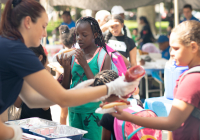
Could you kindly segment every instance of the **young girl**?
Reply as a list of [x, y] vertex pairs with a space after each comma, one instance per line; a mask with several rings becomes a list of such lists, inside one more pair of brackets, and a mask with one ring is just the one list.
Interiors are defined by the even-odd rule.
[[[75, 56], [74, 64], [70, 64], [72, 65], [71, 75], [72, 73], [72, 84], [71, 86], [72, 88], [81, 82], [90, 79], [94, 78], [94, 77], [98, 72], [99, 74], [98, 59], [98, 55], [101, 47], [106, 50], [106, 46], [99, 26], [97, 21], [94, 18], [90, 17], [83, 17], [78, 20], [76, 24], [76, 39], [81, 49], [77, 49]], [[92, 140], [100, 140], [101, 138], [101, 133], [102, 129], [99, 124], [99, 120], [101, 119], [102, 115], [100, 114], [96, 114], [95, 111], [99, 106], [101, 102], [92, 102], [79, 106], [73, 107], [69, 107], [69, 122], [70, 126], [71, 126], [89, 131], [88, 132], [84, 137]], [[102, 70], [106, 70], [111, 69], [111, 59], [109, 55], [107, 53], [107, 55], [104, 62]]]
[[[142, 117], [134, 116], [126, 112], [124, 112], [120, 109], [116, 108], [117, 113], [113, 113], [111, 114], [119, 119], [129, 121], [142, 126], [150, 128], [157, 129], [173, 131], [173, 140], [198, 140], [200, 137], [199, 132], [200, 120], [195, 117], [191, 114], [195, 107], [196, 108], [200, 109], [200, 88], [199, 84], [200, 80], [200, 72], [195, 72], [197, 73], [192, 73], [188, 74], [180, 81], [180, 85], [178, 85], [180, 77], [177, 81], [174, 91], [174, 98], [172, 107], [169, 116], [167, 117], [146, 118]], [[176, 61], [176, 65], [181, 66], [188, 66], [190, 70], [192, 68], [200, 65], [200, 40], [199, 42], [200, 34], [200, 23], [196, 21], [185, 21], [173, 29], [170, 38], [170, 45], [172, 49], [171, 54], [172, 58]]]
[[[115, 50], [117, 51], [124, 56], [124, 57], [129, 58], [130, 61], [132, 66], [136, 65], [137, 64], [136, 59], [136, 48], [137, 50], [135, 43], [131, 38], [127, 37], [127, 35], [126, 30], [124, 25], [124, 21], [120, 15], [115, 15], [113, 16], [112, 16], [109, 22], [114, 24], [110, 24], [109, 31], [109, 33], [105, 36], [105, 40], [108, 45], [109, 46]], [[124, 36], [121, 31], [122, 27], [124, 31]]]
[[[58, 81], [60, 82], [65, 89], [69, 89], [70, 87], [69, 88], [70, 81], [69, 77], [71, 77], [71, 69], [69, 69], [70, 67], [71, 57], [67, 58], [64, 57], [64, 55], [61, 55], [60, 59], [57, 55], [57, 60], [64, 69], [64, 73], [60, 75], [58, 72], [57, 75], [59, 75]], [[69, 29], [67, 25], [61, 25], [59, 28], [60, 38], [61, 42], [63, 45], [63, 49], [70, 49], [73, 45], [75, 41], [75, 28], [73, 28]], [[68, 114], [68, 108], [61, 108], [60, 123], [66, 125], [66, 121]]]
[[[113, 94], [124, 96], [133, 91], [139, 83], [131, 82], [125, 82], [123, 76], [105, 85], [97, 87], [86, 88], [93, 83], [93, 80], [86, 81], [78, 85], [72, 90], [67, 90], [62, 87], [43, 66], [35, 54], [28, 48], [31, 47], [39, 47], [42, 38], [47, 36], [46, 27], [48, 24], [48, 16], [44, 8], [40, 4], [40, 3], [34, 0], [8, 0], [1, 18], [0, 31], [0, 44], [4, 44], [0, 48], [0, 114], [2, 113], [10, 106], [14, 103], [19, 95], [29, 108], [43, 108], [48, 107], [54, 104], [57, 104], [63, 107], [74, 106], [84, 104], [104, 96], [109, 96]], [[21, 140], [22, 134], [22, 129], [18, 126], [10, 125], [8, 126], [3, 124], [0, 119], [0, 139]]]

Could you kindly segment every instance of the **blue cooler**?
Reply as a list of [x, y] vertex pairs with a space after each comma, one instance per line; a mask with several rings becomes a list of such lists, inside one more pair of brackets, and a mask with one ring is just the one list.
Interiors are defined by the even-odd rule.
[[175, 60], [174, 62], [173, 60], [172, 65], [166, 63], [164, 73], [164, 80], [165, 92], [163, 97], [159, 97], [149, 98], [145, 100], [144, 107], [145, 109], [149, 109], [154, 111], [159, 117], [166, 117], [168, 116], [171, 109], [172, 103], [174, 98], [173, 94], [174, 88], [176, 84], [176, 81], [179, 77], [184, 71], [188, 70], [188, 67], [177, 66]]
[[174, 98], [173, 94], [174, 88], [176, 84], [176, 81], [179, 77], [184, 71], [188, 70], [188, 67], [177, 66], [175, 60], [174, 62], [173, 60], [172, 65], [167, 64], [165, 65], [164, 76], [165, 89], [165, 93], [164, 96], [168, 99], [169, 99], [173, 100]]

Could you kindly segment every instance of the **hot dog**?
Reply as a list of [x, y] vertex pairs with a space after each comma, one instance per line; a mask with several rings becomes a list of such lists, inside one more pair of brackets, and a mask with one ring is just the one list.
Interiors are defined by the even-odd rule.
[[72, 49], [66, 49], [56, 55], [62, 55], [60, 54], [65, 53], [75, 50], [75, 48], [70, 48]]
[[107, 102], [100, 104], [100, 107], [103, 109], [113, 108], [115, 106], [121, 106], [126, 105], [130, 105], [130, 102], [125, 100], [118, 100], [116, 101], [108, 103], [109, 102]]

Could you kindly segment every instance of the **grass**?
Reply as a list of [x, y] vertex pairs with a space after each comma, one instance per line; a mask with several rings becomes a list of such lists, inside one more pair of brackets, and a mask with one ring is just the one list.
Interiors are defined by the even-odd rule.
[[[51, 32], [57, 27], [61, 24], [62, 21], [60, 20], [56, 21], [57, 22], [50, 21], [47, 27], [47, 32], [48, 36], [52, 36]], [[135, 27], [136, 29], [138, 25], [136, 21], [130, 20], [126, 20], [125, 22], [126, 26], [130, 29], [131, 32]], [[162, 33], [166, 33], [167, 32], [166, 30], [168, 26], [168, 22], [166, 21], [162, 21], [161, 24]], [[160, 23], [158, 22], [156, 22], [156, 26], [157, 32], [159, 31]]]
[[48, 36], [52, 36], [52, 33], [51, 32], [63, 22], [60, 20], [59, 20], [55, 22], [51, 21], [49, 22], [47, 28], [47, 32]]
[[[129, 20], [125, 21], [125, 25], [130, 29], [131, 32], [135, 27], [136, 29], [138, 26], [137, 22], [132, 20]], [[167, 31], [166, 30], [168, 26], [168, 22], [166, 21], [162, 21], [161, 24], [162, 33], [166, 33]], [[161, 22], [156, 22], [156, 26], [157, 32], [159, 31], [160, 23]]]

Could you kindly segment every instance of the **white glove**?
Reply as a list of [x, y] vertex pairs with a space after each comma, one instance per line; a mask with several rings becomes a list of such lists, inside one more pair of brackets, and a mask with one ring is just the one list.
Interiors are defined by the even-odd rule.
[[22, 138], [22, 130], [19, 126], [15, 125], [11, 125], [8, 127], [11, 127], [14, 131], [14, 137], [11, 139], [9, 140], [21, 140]]
[[87, 88], [88, 87], [94, 83], [94, 79], [89, 79], [91, 80], [87, 80], [83, 82], [82, 82], [74, 87], [73, 89], [72, 87], [72, 90], [77, 89]]
[[109, 95], [113, 94], [121, 96], [124, 96], [132, 92], [138, 87], [140, 79], [138, 79], [132, 82], [125, 82], [125, 76], [122, 76], [120, 77], [115, 80], [110, 82], [111, 83], [106, 83], [106, 84], [108, 88], [108, 94], [106, 95], [111, 96]]

